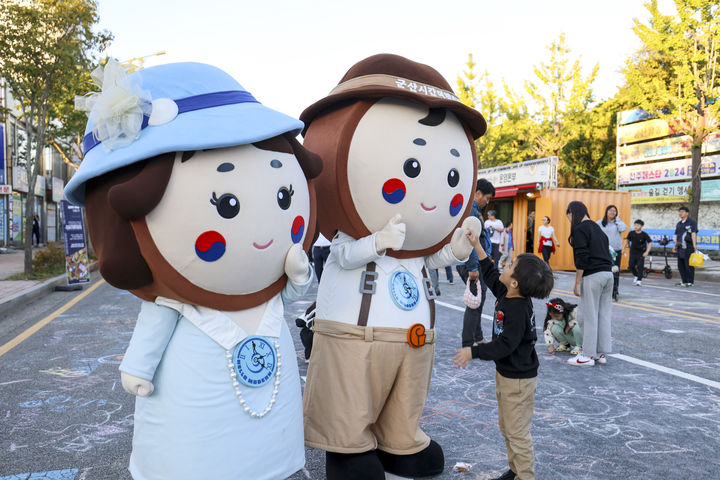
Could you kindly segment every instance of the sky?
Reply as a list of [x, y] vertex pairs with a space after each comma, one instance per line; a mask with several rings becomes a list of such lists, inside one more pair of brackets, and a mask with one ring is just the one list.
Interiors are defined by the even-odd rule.
[[[498, 87], [503, 79], [517, 91], [521, 91], [525, 80], [534, 80], [533, 66], [550, 58], [547, 47], [564, 32], [572, 59], [579, 58], [586, 74], [597, 63], [601, 67], [594, 88], [597, 100], [612, 97], [622, 82], [620, 71], [626, 59], [640, 45], [632, 29], [634, 18], [647, 23], [648, 14], [642, 0], [472, 0], [414, 1], [372, 0], [349, 2], [343, 0], [267, 1], [229, 0], [98, 0], [100, 27], [113, 33], [115, 38], [107, 53], [121, 61], [163, 51], [167, 54], [145, 58], [145, 66], [175, 62], [192, 61], [207, 63], [225, 70], [266, 106], [296, 117], [308, 106], [326, 95], [353, 64], [375, 53], [393, 53], [435, 67], [455, 89], [457, 77], [463, 73], [469, 53], [474, 57], [476, 74], [487, 70]], [[659, 0], [662, 12], [670, 12], [672, 0]]]

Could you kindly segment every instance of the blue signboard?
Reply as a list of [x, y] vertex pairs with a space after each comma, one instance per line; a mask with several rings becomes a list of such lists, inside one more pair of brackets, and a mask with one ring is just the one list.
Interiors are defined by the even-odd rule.
[[4, 126], [0, 124], [0, 184], [5, 184], [6, 180], [5, 155], [5, 146], [6, 144], [4, 138]]
[[[699, 229], [697, 236], [697, 246], [699, 250], [720, 250], [720, 230], [716, 229], [712, 230], [707, 230]], [[659, 246], [659, 242], [663, 236], [667, 236], [670, 241], [667, 245], [667, 248], [671, 249], [674, 244], [675, 229], [642, 229], [651, 237], [654, 247]]]
[[64, 200], [61, 203], [63, 222], [63, 228], [65, 240], [66, 272], [67, 272], [68, 284], [73, 284], [86, 283], [90, 281], [89, 275], [87, 247], [81, 207], [75, 206]]

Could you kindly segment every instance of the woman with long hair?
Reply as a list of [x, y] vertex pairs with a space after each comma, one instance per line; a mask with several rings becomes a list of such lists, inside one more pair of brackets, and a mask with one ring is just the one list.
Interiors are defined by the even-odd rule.
[[611, 352], [611, 316], [613, 283], [612, 262], [609, 250], [608, 237], [602, 233], [601, 227], [589, 218], [587, 207], [580, 201], [569, 202], [566, 212], [567, 217], [571, 224], [571, 232], [568, 240], [573, 250], [576, 273], [574, 292], [580, 299], [578, 315], [583, 332], [583, 342], [582, 351], [576, 356], [568, 360], [569, 364], [577, 366], [592, 366], [596, 363], [604, 364], [607, 360], [605, 354]]
[[551, 220], [547, 215], [542, 218], [542, 225], [538, 227], [539, 240], [538, 245], [538, 253], [541, 253], [545, 262], [549, 264], [550, 255], [555, 252], [556, 247], [560, 246], [555, 234], [554, 227], [550, 226]]
[[610, 248], [614, 250], [616, 254], [613, 261], [616, 268], [613, 268], [614, 279], [612, 299], [617, 301], [619, 293], [618, 289], [619, 285], [619, 276], [620, 264], [622, 257], [622, 246], [623, 242], [622, 233], [628, 230], [628, 226], [619, 218], [617, 206], [613, 205], [609, 205], [606, 209], [603, 219], [597, 221], [597, 223], [608, 238]]

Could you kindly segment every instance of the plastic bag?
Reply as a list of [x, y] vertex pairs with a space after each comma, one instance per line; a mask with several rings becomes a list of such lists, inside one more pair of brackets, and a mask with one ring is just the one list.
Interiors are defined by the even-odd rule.
[[463, 302], [468, 308], [475, 309], [479, 308], [482, 300], [482, 294], [481, 290], [479, 286], [476, 281], [477, 289], [477, 294], [473, 295], [470, 289], [470, 285], [471, 279], [467, 279], [466, 288], [463, 297]]
[[689, 258], [689, 266], [696, 267], [704, 267], [704, 256], [701, 252], [697, 251], [697, 252], [691, 254]]

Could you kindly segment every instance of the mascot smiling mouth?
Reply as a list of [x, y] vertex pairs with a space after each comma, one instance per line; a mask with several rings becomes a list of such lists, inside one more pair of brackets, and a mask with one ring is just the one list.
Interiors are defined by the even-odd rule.
[[261, 250], [268, 248], [273, 242], [272, 238], [268, 243], [264, 245], [260, 245], [254, 242], [253, 241], [253, 246], [258, 249]]

